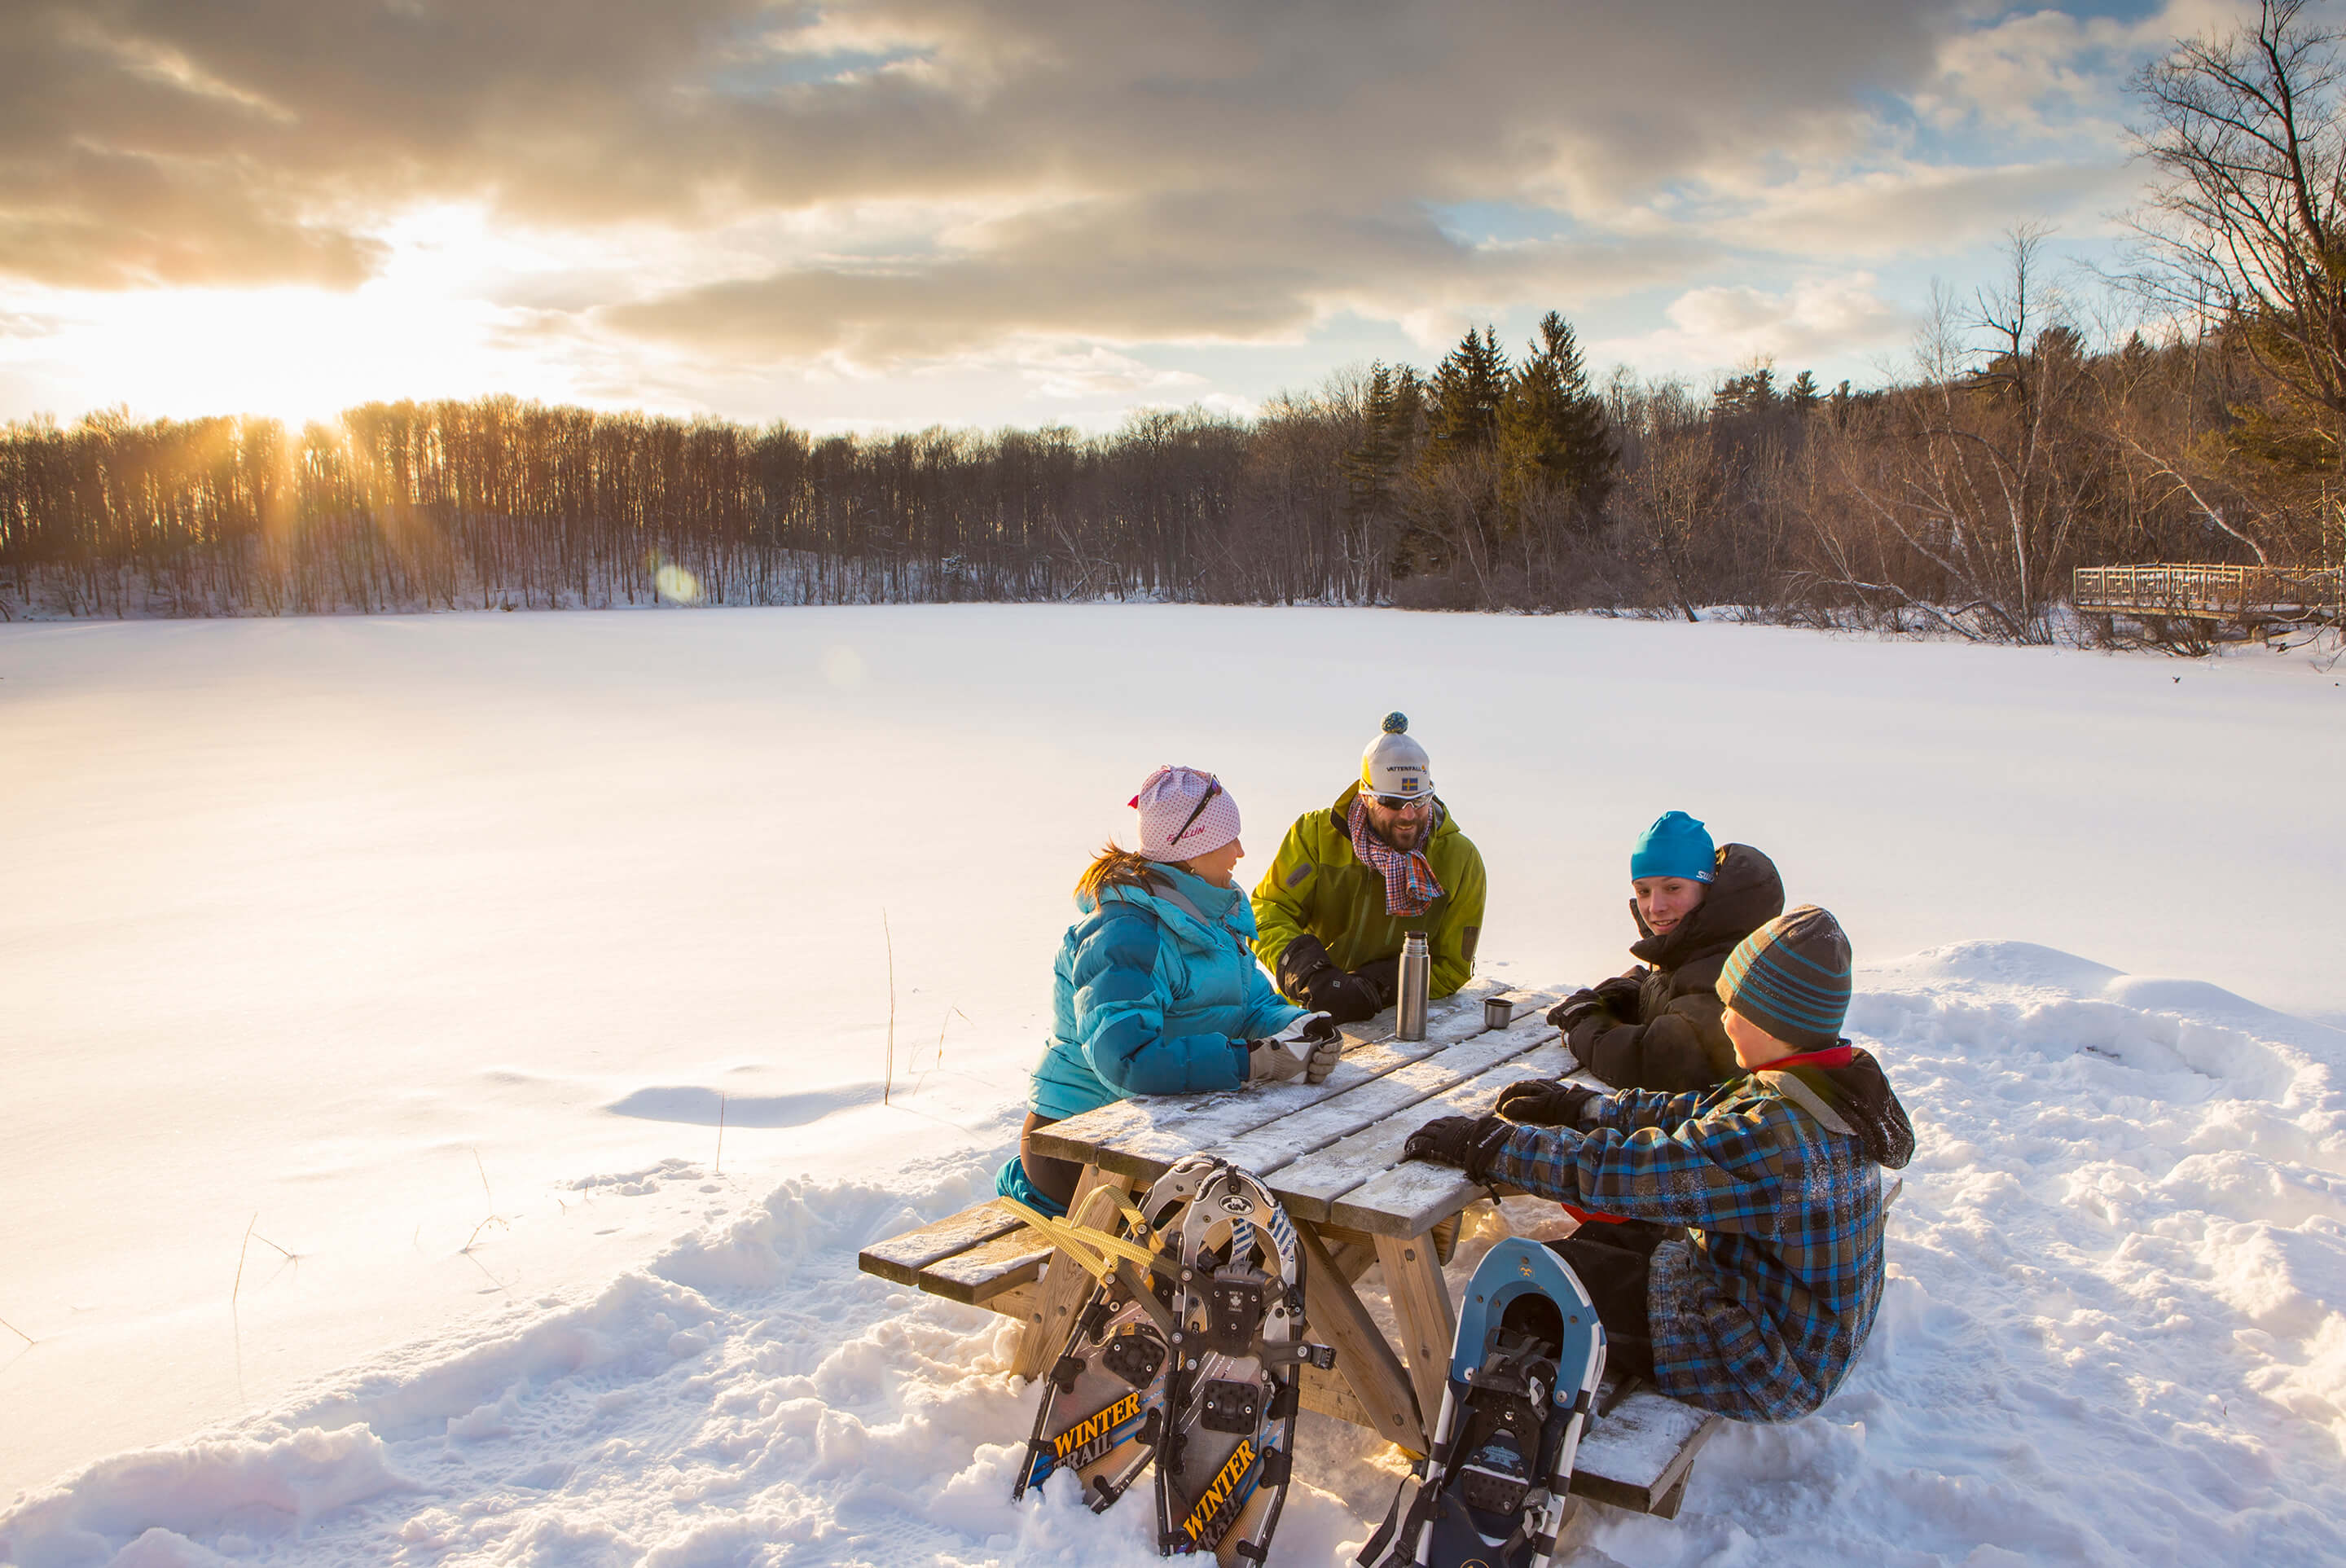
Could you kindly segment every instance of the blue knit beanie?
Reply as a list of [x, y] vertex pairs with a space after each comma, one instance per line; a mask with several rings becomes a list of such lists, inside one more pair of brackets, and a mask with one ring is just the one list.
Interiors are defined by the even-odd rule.
[[1815, 905], [1801, 905], [1772, 920], [1744, 939], [1728, 957], [1715, 988], [1720, 1002], [1777, 1039], [1803, 1049], [1825, 1049], [1838, 1044], [1851, 996], [1851, 951], [1845, 933], [1831, 913]]
[[1630, 860], [1630, 881], [1651, 877], [1673, 877], [1709, 883], [1714, 879], [1716, 849], [1703, 823], [1679, 810], [1668, 811], [1646, 830], [1634, 845]]

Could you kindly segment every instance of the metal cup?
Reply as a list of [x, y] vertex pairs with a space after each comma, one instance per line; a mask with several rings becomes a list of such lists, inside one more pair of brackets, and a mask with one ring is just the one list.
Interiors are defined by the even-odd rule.
[[1504, 1030], [1510, 1026], [1513, 1020], [1513, 1003], [1503, 997], [1494, 996], [1485, 998], [1484, 1004], [1484, 1028], [1492, 1031]]

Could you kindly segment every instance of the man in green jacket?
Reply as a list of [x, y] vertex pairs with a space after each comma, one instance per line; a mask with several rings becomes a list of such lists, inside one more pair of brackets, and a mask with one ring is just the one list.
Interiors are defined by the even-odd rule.
[[1430, 995], [1449, 996], [1470, 979], [1484, 915], [1486, 883], [1483, 860], [1435, 793], [1425, 750], [1406, 734], [1406, 716], [1394, 712], [1362, 754], [1360, 780], [1346, 789], [1329, 809], [1310, 811], [1292, 825], [1251, 901], [1259, 932], [1253, 949], [1289, 998], [1342, 1022], [1362, 1021], [1394, 1002], [1402, 940], [1409, 932], [1425, 932], [1432, 959]]

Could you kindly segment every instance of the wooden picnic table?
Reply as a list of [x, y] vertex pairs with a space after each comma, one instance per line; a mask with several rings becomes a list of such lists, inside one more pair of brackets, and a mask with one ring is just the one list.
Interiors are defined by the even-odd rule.
[[[1344, 1055], [1325, 1083], [1259, 1085], [1229, 1093], [1126, 1099], [1035, 1131], [1037, 1149], [1084, 1166], [1070, 1214], [1109, 1225], [1110, 1205], [1091, 1201], [1097, 1191], [1139, 1192], [1183, 1156], [1200, 1151], [1227, 1159], [1263, 1179], [1293, 1219], [1305, 1258], [1305, 1313], [1312, 1337], [1337, 1349], [1335, 1369], [1301, 1369], [1304, 1407], [1363, 1426], [1420, 1454], [1443, 1396], [1457, 1318], [1442, 1267], [1463, 1211], [1490, 1194], [1453, 1169], [1401, 1159], [1406, 1136], [1434, 1115], [1485, 1114], [1504, 1086], [1525, 1077], [1562, 1078], [1578, 1068], [1544, 1013], [1556, 996], [1484, 982], [1431, 1005], [1424, 1041], [1395, 1039], [1390, 1013], [1348, 1033]], [[1719, 1420], [1644, 1389], [1610, 1392], [1581, 1450], [1575, 1492], [1638, 1511], [1675, 1516], [1695, 1451]], [[1013, 1369], [1034, 1377], [1058, 1356], [1091, 1278], [1070, 1260], [1055, 1260], [1021, 1306], [1029, 1324]], [[1372, 1267], [1381, 1271], [1400, 1341], [1390, 1340], [1354, 1287]], [[1506, 1003], [1505, 1026], [1486, 1025], [1486, 999]]]

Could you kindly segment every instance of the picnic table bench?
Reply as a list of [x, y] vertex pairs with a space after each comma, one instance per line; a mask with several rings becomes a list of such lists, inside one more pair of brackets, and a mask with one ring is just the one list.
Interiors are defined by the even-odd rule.
[[[1504, 1086], [1524, 1077], [1566, 1077], [1576, 1065], [1542, 1014], [1556, 996], [1480, 982], [1431, 1006], [1424, 1041], [1395, 1039], [1390, 1013], [1349, 1031], [1341, 1062], [1324, 1083], [1259, 1085], [1237, 1092], [1122, 1100], [1036, 1131], [1038, 1149], [1084, 1166], [1070, 1215], [1111, 1225], [1112, 1205], [1093, 1202], [1096, 1192], [1139, 1192], [1185, 1154], [1206, 1151], [1260, 1176], [1289, 1211], [1305, 1257], [1305, 1314], [1314, 1338], [1337, 1349], [1335, 1369], [1300, 1368], [1302, 1407], [1362, 1426], [1417, 1454], [1427, 1451], [1426, 1426], [1440, 1406], [1457, 1318], [1442, 1268], [1464, 1211], [1489, 1193], [1452, 1169], [1400, 1159], [1406, 1135], [1435, 1115], [1486, 1113]], [[988, 1202], [863, 1249], [859, 1267], [884, 1279], [1019, 1319], [1025, 1326], [1011, 1369], [1033, 1379], [1057, 1357], [1092, 1278], [1010, 1213]], [[1722, 1420], [1640, 1386], [1607, 1385], [1579, 1451], [1574, 1494], [1668, 1519], [1677, 1515], [1695, 1454]], [[1392, 1341], [1354, 1288], [1372, 1267], [1380, 1271], [1400, 1340]], [[1486, 1023], [1486, 999], [1506, 1003], [1504, 1026]]]

